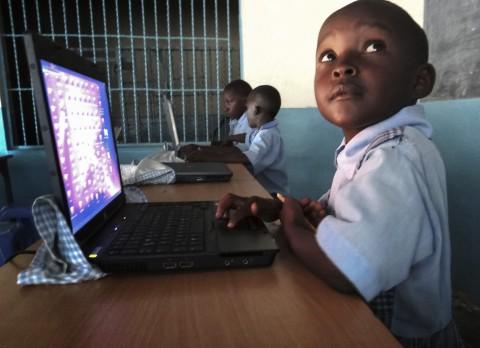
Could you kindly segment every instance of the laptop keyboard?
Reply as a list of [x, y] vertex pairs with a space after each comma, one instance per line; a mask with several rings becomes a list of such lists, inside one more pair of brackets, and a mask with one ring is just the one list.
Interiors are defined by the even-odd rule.
[[185, 204], [174, 204], [149, 206], [141, 217], [136, 222], [125, 225], [112, 242], [109, 247], [108, 254], [112, 256], [117, 255], [146, 255], [180, 253], [193, 253], [202, 252], [205, 248], [205, 213], [206, 203], [199, 202], [195, 203], [190, 202]]

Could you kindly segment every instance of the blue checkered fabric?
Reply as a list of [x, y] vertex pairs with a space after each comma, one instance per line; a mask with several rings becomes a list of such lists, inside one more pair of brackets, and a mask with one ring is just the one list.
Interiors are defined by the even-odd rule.
[[32, 210], [35, 225], [39, 234], [43, 241], [42, 245], [38, 249], [29, 267], [25, 270], [19, 273], [17, 277], [17, 284], [22, 285], [47, 284], [68, 284], [97, 279], [104, 277], [106, 274], [102, 272], [88, 262], [76, 241], [63, 215], [57, 206], [54, 201], [54, 197], [50, 195], [46, 195], [37, 198], [33, 203]]
[[[445, 328], [427, 337], [402, 337], [395, 335], [396, 338], [404, 348], [463, 348], [464, 346], [463, 341], [456, 327], [454, 320], [452, 320]], [[395, 288], [381, 293], [367, 304], [378, 319], [389, 329], [391, 328], [394, 306]]]
[[382, 292], [376, 297], [368, 303], [369, 306], [375, 315], [386, 327], [390, 329], [393, 315], [394, 300], [395, 292], [395, 288], [387, 291]]
[[148, 201], [147, 197], [146, 196], [142, 190], [135, 186], [124, 186], [124, 192], [126, 200], [126, 203], [147, 203]]

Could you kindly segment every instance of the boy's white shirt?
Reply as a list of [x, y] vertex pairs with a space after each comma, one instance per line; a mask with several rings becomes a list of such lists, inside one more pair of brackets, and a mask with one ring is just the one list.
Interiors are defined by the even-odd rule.
[[265, 187], [269, 193], [280, 193], [284, 194], [288, 193], [288, 180], [286, 170], [286, 159], [282, 139], [277, 120], [273, 120], [263, 125], [258, 129], [256, 129], [251, 133], [246, 141], [249, 147], [243, 153], [249, 160], [252, 165], [255, 177]]
[[[381, 292], [395, 287], [394, 310], [391, 329], [395, 334], [405, 337], [420, 337], [427, 336], [445, 327], [451, 319], [450, 249], [447, 200], [444, 163], [430, 139], [432, 130], [421, 105], [413, 105], [405, 108], [395, 115], [360, 132], [346, 145], [342, 142], [336, 153], [337, 169], [329, 193], [320, 199], [328, 201], [329, 214], [318, 226], [316, 236], [317, 242], [327, 255], [368, 302]], [[358, 164], [362, 159], [368, 146], [379, 134], [396, 127], [404, 127], [403, 138], [390, 140], [371, 150], [358, 170]]]
[[246, 143], [249, 135], [255, 130], [249, 126], [248, 121], [247, 112], [244, 112], [240, 118], [236, 119], [231, 119], [229, 123], [229, 129], [230, 127], [229, 135], [243, 134], [244, 133], [246, 134], [245, 139], [245, 143], [235, 142], [234, 145], [242, 151], [246, 151], [250, 145]]

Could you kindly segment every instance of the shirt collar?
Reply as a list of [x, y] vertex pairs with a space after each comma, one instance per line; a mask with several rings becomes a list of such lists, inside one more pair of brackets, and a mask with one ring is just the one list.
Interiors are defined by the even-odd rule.
[[259, 126], [259, 130], [272, 128], [277, 126], [278, 125], [278, 121], [275, 119], [273, 120], [268, 122], [264, 124], [260, 127]]
[[276, 127], [278, 125], [278, 121], [275, 119], [271, 121], [264, 124], [260, 127], [259, 128], [255, 128], [254, 131], [249, 134], [249, 142], [251, 143], [255, 137], [259, 132], [259, 131]]
[[411, 126], [417, 129], [430, 139], [432, 132], [432, 128], [429, 122], [425, 118], [423, 105], [416, 104], [416, 105], [404, 107], [396, 114], [382, 121], [372, 125], [364, 129], [353, 137], [346, 145], [344, 138], [340, 145], [336, 150], [335, 155], [335, 163], [338, 169], [341, 167], [353, 175], [357, 163], [362, 157], [365, 150], [371, 141], [380, 134], [390, 129], [397, 127]]

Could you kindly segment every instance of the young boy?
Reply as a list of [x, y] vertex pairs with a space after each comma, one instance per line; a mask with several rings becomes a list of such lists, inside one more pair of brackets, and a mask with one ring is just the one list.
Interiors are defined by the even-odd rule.
[[247, 118], [246, 107], [246, 101], [252, 89], [248, 83], [239, 79], [231, 82], [225, 86], [223, 93], [224, 109], [227, 116], [230, 119], [229, 124], [229, 132], [228, 136], [220, 141], [220, 145], [229, 145], [233, 144], [241, 150], [245, 150], [249, 147], [245, 144], [245, 140], [253, 130], [249, 125]]
[[[221, 139], [220, 141], [216, 139], [212, 140], [212, 146], [235, 146], [243, 151], [249, 148], [245, 143], [246, 137], [254, 130], [249, 126], [246, 111], [246, 101], [249, 94], [252, 90], [251, 86], [244, 80], [238, 79], [232, 81], [225, 86], [223, 92], [223, 96], [224, 110], [229, 121], [229, 126], [228, 135], [222, 136], [224, 125], [222, 120], [220, 127], [215, 129], [213, 138], [217, 137], [220, 132]], [[179, 151], [179, 157], [186, 158], [195, 151], [208, 149], [210, 146], [203, 146], [195, 144], [190, 144], [182, 147]]]
[[404, 346], [427, 347], [451, 347], [462, 346], [452, 319], [451, 306], [450, 253], [445, 171], [442, 159], [430, 139], [432, 130], [417, 99], [427, 96], [434, 86], [435, 70], [428, 62], [428, 43], [424, 32], [403, 9], [387, 1], [360, 0], [344, 7], [331, 15], [322, 26], [318, 37], [314, 88], [318, 108], [325, 119], [343, 129], [344, 138], [336, 153], [336, 172], [330, 189], [318, 202], [307, 199], [297, 200], [280, 196], [283, 202], [255, 197], [244, 198], [229, 194], [220, 201], [216, 218], [229, 218], [228, 226], [233, 227], [246, 216], [253, 215], [270, 221], [280, 218], [285, 238], [292, 250], [309, 269], [338, 291], [359, 294]]
[[256, 129], [244, 140], [248, 147], [244, 152], [235, 147], [218, 147], [202, 148], [198, 151], [189, 154], [186, 159], [189, 161], [218, 161], [230, 163], [238, 162], [247, 164], [252, 166], [254, 175], [257, 179], [271, 194], [288, 192], [288, 183], [283, 142], [276, 117], [281, 105], [281, 98], [279, 93], [274, 87], [267, 85], [263, 85], [254, 89], [249, 95], [246, 103], [248, 123], [250, 127]]

